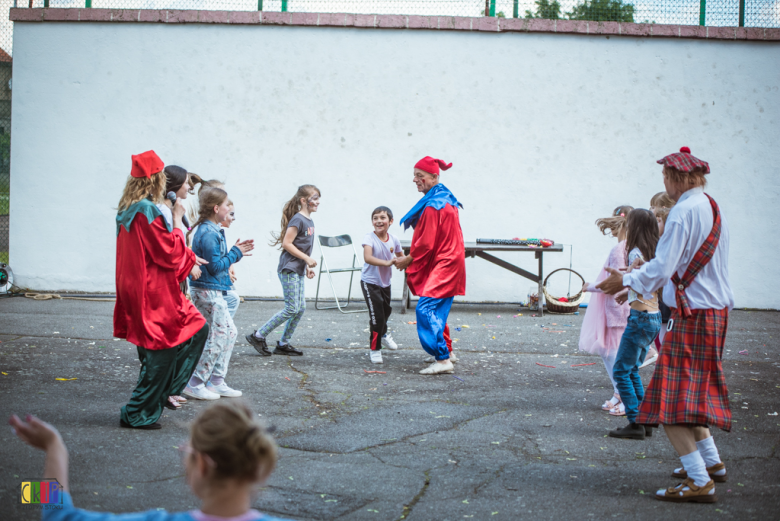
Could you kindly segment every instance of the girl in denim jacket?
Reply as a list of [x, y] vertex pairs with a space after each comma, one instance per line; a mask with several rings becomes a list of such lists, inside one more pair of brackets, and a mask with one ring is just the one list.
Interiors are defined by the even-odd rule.
[[192, 302], [206, 319], [209, 326], [209, 336], [197, 366], [183, 394], [197, 399], [212, 400], [222, 397], [239, 397], [242, 393], [229, 387], [224, 381], [237, 333], [225, 296], [233, 287], [228, 269], [254, 248], [253, 240], [239, 241], [228, 250], [223, 230], [218, 223], [225, 220], [232, 209], [226, 192], [219, 188], [207, 187], [199, 193], [200, 204], [198, 221], [194, 225], [197, 229], [192, 244], [192, 250], [200, 257], [207, 261], [199, 278], [190, 280]]

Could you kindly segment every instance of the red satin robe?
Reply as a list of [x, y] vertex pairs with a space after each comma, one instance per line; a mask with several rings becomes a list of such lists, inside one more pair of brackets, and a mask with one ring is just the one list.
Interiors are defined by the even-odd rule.
[[206, 320], [180, 290], [180, 282], [185, 280], [196, 261], [194, 252], [186, 246], [183, 232], [179, 228], [169, 232], [160, 215], [150, 223], [143, 213], [134, 215], [129, 233], [124, 227], [120, 228], [117, 238], [116, 269], [116, 290], [117, 298], [114, 313], [114, 337], [127, 339], [132, 344], [151, 350], [169, 349], [188, 340], [204, 326]]
[[435, 298], [446, 298], [465, 294], [466, 285], [465, 252], [464, 242], [457, 208], [449, 204], [440, 210], [428, 207], [424, 210], [414, 230], [410, 254], [414, 260], [406, 270], [408, 286], [414, 295]]

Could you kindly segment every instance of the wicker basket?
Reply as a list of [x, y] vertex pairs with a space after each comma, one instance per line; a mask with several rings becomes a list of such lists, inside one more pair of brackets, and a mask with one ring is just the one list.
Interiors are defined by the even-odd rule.
[[559, 297], [555, 297], [549, 294], [546, 287], [548, 279], [555, 273], [561, 271], [570, 271], [582, 280], [582, 285], [585, 285], [585, 280], [580, 274], [573, 270], [566, 268], [560, 268], [548, 274], [544, 280], [542, 288], [545, 299], [548, 312], [556, 314], [572, 314], [576, 312], [584, 298], [584, 294], [581, 290], [575, 295], [569, 299], [569, 302], [563, 302], [559, 301]]

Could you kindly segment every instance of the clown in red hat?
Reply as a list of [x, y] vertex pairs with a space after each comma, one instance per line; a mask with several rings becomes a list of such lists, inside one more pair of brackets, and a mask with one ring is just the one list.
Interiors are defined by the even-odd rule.
[[451, 168], [452, 164], [427, 156], [415, 164], [413, 181], [418, 191], [425, 195], [400, 221], [405, 230], [412, 226], [414, 230], [410, 254], [395, 265], [402, 270], [406, 270], [408, 286], [413, 294], [419, 297], [416, 309], [418, 334], [422, 346], [434, 359], [432, 364], [419, 373], [428, 375], [453, 372], [453, 363], [457, 359], [451, 351], [447, 321], [454, 296], [465, 295], [466, 274], [465, 269], [465, 250], [458, 209], [463, 207], [449, 189], [440, 182], [441, 172]]

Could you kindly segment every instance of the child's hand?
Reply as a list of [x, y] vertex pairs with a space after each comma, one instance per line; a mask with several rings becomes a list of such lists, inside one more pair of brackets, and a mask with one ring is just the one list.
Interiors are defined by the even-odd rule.
[[235, 273], [234, 266], [230, 266], [229, 270], [230, 280], [231, 278], [231, 283], [235, 283], [235, 282], [237, 279], [237, 277]]
[[307, 269], [306, 274], [307, 278], [309, 279], [313, 279], [315, 276], [315, 272], [312, 270]]
[[209, 264], [209, 262], [204, 259], [200, 258], [201, 257], [196, 256], [196, 266], [200, 266], [202, 265]]
[[582, 287], [581, 292], [584, 292], [583, 293], [588, 291], [588, 286], [590, 285], [586, 282], [584, 282]]
[[631, 265], [629, 271], [628, 269], [627, 272], [631, 272], [630, 271], [639, 267], [646, 263], [645, 262], [644, 260], [640, 258], [636, 258]]
[[200, 268], [197, 264], [191, 269], [190, 276], [191, 276], [193, 280], [198, 280], [200, 277], [202, 273]]
[[395, 265], [397, 262], [397, 257], [393, 257], [393, 258], [387, 261], [385, 265], [389, 267]]
[[[313, 268], [317, 266], [317, 262], [313, 259], [311, 257], [307, 257], [305, 260], [306, 264], [308, 268]], [[312, 274], [312, 277], [308, 277], [311, 278], [314, 276]]]
[[249, 240], [242, 242], [238, 239], [235, 245], [242, 252], [243, 256], [252, 256], [248, 253], [254, 249], [254, 240]]
[[628, 297], [628, 293], [626, 291], [615, 296], [615, 300], [618, 305], [622, 305], [623, 304], [627, 301]]
[[64, 446], [64, 444], [59, 433], [54, 427], [47, 423], [40, 420], [34, 416], [28, 414], [26, 417], [26, 422], [21, 420], [17, 415], [12, 415], [8, 423], [13, 427], [15, 434], [23, 441], [29, 445], [40, 450], [49, 451], [58, 444]]

